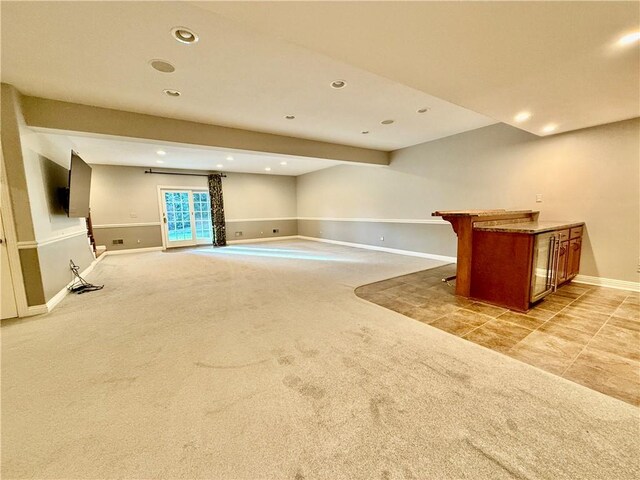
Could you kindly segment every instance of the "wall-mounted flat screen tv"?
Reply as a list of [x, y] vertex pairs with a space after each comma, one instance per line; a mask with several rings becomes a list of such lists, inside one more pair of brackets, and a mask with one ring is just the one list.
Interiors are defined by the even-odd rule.
[[69, 217], [89, 217], [90, 194], [91, 176], [92, 170], [90, 166], [86, 163], [74, 152], [71, 153], [71, 161], [69, 175], [69, 185], [67, 191], [67, 200], [65, 208]]

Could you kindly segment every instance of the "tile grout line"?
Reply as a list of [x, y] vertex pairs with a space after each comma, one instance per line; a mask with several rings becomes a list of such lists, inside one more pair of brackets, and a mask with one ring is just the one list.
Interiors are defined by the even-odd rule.
[[608, 323], [611, 318], [612, 318], [619, 307], [629, 296], [628, 294], [624, 299], [613, 311], [608, 317], [607, 319], [595, 333], [587, 342], [577, 355], [573, 358], [571, 362], [563, 371], [561, 375], [564, 378], [565, 373], [570, 369], [581, 354], [585, 351], [588, 346], [592, 341], [598, 334]]
[[509, 352], [533, 333], [540, 330], [540, 328], [548, 323], [559, 314], [579, 299], [589, 292], [594, 289], [589, 287], [585, 291], [576, 298], [572, 300], [559, 310], [556, 312], [551, 312], [554, 314], [546, 320], [541, 324], [524, 337], [510, 348], [506, 351]]
[[[585, 292], [575, 299], [573, 299], [566, 305], [556, 312], [552, 312], [552, 316], [550, 317], [530, 332], [524, 337], [513, 345], [513, 346], [509, 348], [507, 352], [510, 352], [512, 348], [514, 348], [523, 341], [527, 338], [533, 333], [537, 331], [549, 322], [565, 309], [572, 304], [590, 290], [585, 291]], [[544, 308], [543, 310], [547, 311]], [[506, 321], [508, 320], [503, 320]]]
[[[522, 342], [533, 333], [537, 331], [543, 326], [549, 322], [560, 313], [588, 292], [592, 290], [591, 288], [587, 288], [587, 290], [576, 298], [571, 300], [569, 303], [556, 312], [551, 312], [554, 314], [541, 324], [531, 331], [524, 337], [518, 341], [506, 351], [508, 352]], [[518, 312], [514, 312], [510, 309], [507, 310], [496, 317], [495, 317], [474, 328], [460, 338], [464, 338], [488, 323], [492, 320], [499, 319], [504, 315], [511, 312], [512, 313], [521, 314]], [[501, 320], [507, 323], [521, 327], [523, 326], [506, 320]], [[504, 338], [510, 338], [503, 335], [494, 334]], [[434, 322], [441, 318], [448, 315], [444, 315], [434, 320]], [[463, 309], [465, 308], [462, 307], [456, 311]]]

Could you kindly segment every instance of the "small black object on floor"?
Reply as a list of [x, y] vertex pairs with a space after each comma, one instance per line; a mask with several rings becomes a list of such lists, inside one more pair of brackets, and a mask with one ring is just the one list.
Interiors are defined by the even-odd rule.
[[70, 268], [74, 275], [75, 281], [68, 288], [69, 292], [80, 294], [93, 291], [100, 290], [105, 286], [103, 285], [94, 285], [88, 282], [80, 276], [79, 271], [79, 267], [70, 259]]

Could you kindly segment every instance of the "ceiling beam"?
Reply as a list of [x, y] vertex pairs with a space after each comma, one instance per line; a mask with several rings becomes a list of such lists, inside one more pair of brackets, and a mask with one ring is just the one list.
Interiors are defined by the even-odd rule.
[[390, 160], [388, 152], [306, 139], [239, 129], [111, 109], [28, 96], [24, 96], [22, 100], [23, 111], [26, 122], [29, 127], [88, 134], [95, 134], [210, 147], [225, 148], [324, 159], [379, 165], [388, 165]]

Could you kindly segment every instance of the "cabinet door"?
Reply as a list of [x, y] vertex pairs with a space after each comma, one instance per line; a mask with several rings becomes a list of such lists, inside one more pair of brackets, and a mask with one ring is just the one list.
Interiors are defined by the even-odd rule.
[[568, 257], [569, 241], [563, 241], [560, 243], [557, 264], [557, 283], [558, 285], [566, 281], [568, 277], [567, 272], [567, 263]]
[[575, 238], [570, 241], [568, 253], [568, 259], [567, 278], [569, 279], [575, 277], [579, 272], [581, 249], [581, 238]]

